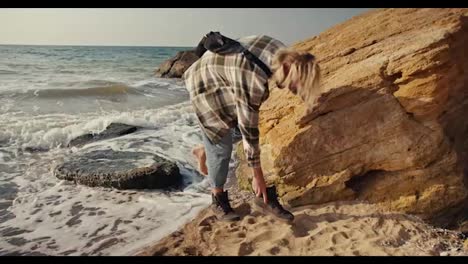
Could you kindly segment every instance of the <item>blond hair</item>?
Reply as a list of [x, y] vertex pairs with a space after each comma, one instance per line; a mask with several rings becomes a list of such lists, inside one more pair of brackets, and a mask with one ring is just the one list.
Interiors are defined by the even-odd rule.
[[314, 56], [308, 52], [304, 51], [298, 51], [284, 48], [277, 51], [274, 56], [272, 64], [272, 70], [273, 74], [270, 79], [279, 89], [290, 87], [294, 84], [298, 84], [297, 93], [305, 103], [311, 105], [316, 95], [320, 94], [320, 68]]

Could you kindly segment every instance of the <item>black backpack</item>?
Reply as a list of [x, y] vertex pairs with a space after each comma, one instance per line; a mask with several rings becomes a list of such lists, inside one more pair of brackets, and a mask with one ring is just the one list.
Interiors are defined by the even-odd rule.
[[218, 32], [213, 32], [211, 31], [203, 37], [196, 48], [195, 53], [198, 57], [202, 57], [203, 54], [208, 50], [215, 53], [223, 55], [227, 55], [237, 53], [242, 53], [249, 61], [254, 63], [262, 69], [267, 75], [269, 78], [272, 74], [272, 73], [268, 66], [264, 63], [256, 56], [244, 47], [237, 41], [224, 36]]

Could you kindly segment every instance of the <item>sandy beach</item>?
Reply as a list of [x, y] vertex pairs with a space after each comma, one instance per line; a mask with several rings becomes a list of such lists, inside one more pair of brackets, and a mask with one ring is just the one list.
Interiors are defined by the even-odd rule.
[[463, 249], [463, 235], [455, 231], [434, 228], [414, 216], [398, 213], [388, 212], [376, 205], [358, 201], [346, 202], [336, 202], [319, 205], [312, 205], [290, 209], [295, 216], [294, 222], [290, 224], [261, 213], [255, 210], [251, 201], [252, 194], [237, 189], [234, 177], [231, 176], [228, 189], [233, 208], [242, 216], [240, 221], [231, 223], [218, 221], [209, 208], [202, 210], [198, 216], [182, 228], [154, 244], [142, 249], [136, 255], [147, 256], [283, 256], [468, 256], [468, 248]]

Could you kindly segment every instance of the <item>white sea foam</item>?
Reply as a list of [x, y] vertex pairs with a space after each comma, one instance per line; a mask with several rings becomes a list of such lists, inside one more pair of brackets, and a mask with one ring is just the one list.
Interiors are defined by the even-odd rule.
[[[0, 234], [4, 237], [0, 242], [0, 253], [15, 252], [22, 254], [33, 252], [52, 255], [125, 255], [176, 230], [180, 226], [194, 217], [198, 212], [209, 204], [208, 183], [195, 170], [195, 160], [189, 152], [194, 145], [201, 143], [200, 132], [188, 101], [179, 104], [155, 110], [146, 110], [118, 113], [78, 115], [54, 114], [38, 116], [33, 120], [24, 113], [13, 113], [3, 114], [0, 123], [6, 129], [1, 132], [0, 138], [11, 142], [9, 150], [20, 149], [27, 146], [35, 148], [50, 148], [48, 152], [29, 153], [22, 151], [16, 153], [14, 162], [7, 163], [12, 169], [10, 183], [17, 185], [15, 198], [7, 211], [16, 217], [0, 224]], [[145, 128], [134, 133], [120, 137], [85, 145], [82, 149], [109, 149], [155, 153], [178, 163], [185, 180], [189, 185], [184, 191], [174, 192], [152, 191], [122, 191], [100, 188], [92, 188], [58, 180], [52, 173], [52, 169], [66, 157], [81, 148], [63, 148], [70, 140], [82, 134], [99, 132], [112, 122], [141, 126]], [[1, 152], [0, 159], [6, 158], [6, 152]], [[19, 234], [9, 236], [11, 232]]]

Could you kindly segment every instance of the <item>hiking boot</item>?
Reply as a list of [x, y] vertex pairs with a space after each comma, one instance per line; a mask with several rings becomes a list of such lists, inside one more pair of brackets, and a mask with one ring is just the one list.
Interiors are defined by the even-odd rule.
[[265, 205], [262, 194], [261, 197], [255, 197], [254, 201], [254, 205], [256, 206], [259, 211], [270, 214], [281, 220], [289, 221], [293, 221], [294, 219], [294, 215], [290, 212], [283, 208], [281, 204], [279, 203], [276, 191], [276, 188], [277, 187], [274, 186], [266, 188], [267, 193], [267, 197], [268, 203], [266, 204]]
[[212, 210], [218, 219], [218, 220], [225, 221], [236, 221], [240, 220], [240, 216], [234, 212], [230, 205], [228, 197], [228, 193], [229, 192], [225, 191], [224, 192], [216, 194], [217, 195], [212, 194]]

